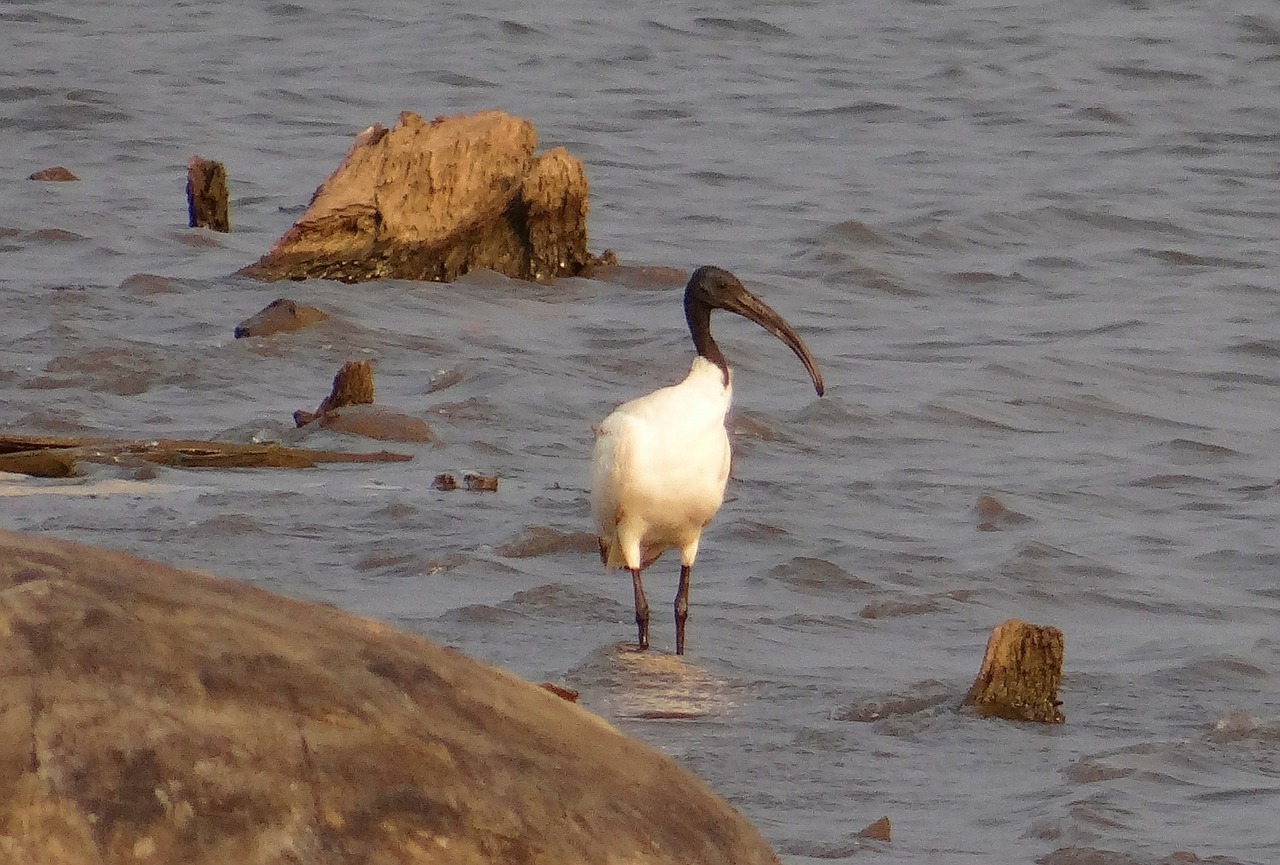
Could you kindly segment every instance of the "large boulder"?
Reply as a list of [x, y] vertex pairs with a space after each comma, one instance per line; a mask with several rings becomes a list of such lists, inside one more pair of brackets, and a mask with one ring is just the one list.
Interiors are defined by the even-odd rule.
[[535, 157], [536, 133], [531, 122], [493, 111], [426, 121], [416, 113], [403, 112], [392, 130], [376, 124], [358, 135], [343, 163], [316, 192], [307, 210], [264, 257], [240, 273], [264, 280], [323, 278], [352, 282], [389, 278], [450, 281], [475, 268], [489, 268], [519, 279], [544, 281], [578, 274], [588, 262], [587, 239], [588, 186], [582, 162], [560, 147]]
[[772, 851], [742, 817], [669, 759], [542, 688], [378, 622], [112, 551], [0, 530], [0, 862], [75, 863], [777, 863]]

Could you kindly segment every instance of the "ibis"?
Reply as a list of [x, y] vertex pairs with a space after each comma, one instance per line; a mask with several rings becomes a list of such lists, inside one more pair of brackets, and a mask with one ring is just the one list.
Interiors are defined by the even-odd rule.
[[692, 274], [684, 293], [684, 313], [697, 355], [685, 380], [622, 404], [596, 427], [590, 502], [598, 536], [601, 559], [607, 569], [627, 568], [632, 578], [639, 651], [648, 649], [649, 608], [642, 583], [642, 572], [669, 548], [679, 550], [681, 569], [675, 601], [676, 654], [684, 654], [691, 576], [702, 532], [722, 504], [730, 467], [730, 444], [725, 422], [732, 397], [732, 372], [710, 329], [711, 310], [721, 309], [751, 319], [790, 347], [805, 367], [819, 396], [824, 392], [823, 379], [812, 356], [799, 335], [776, 311], [747, 290], [732, 273], [716, 267], [703, 265]]

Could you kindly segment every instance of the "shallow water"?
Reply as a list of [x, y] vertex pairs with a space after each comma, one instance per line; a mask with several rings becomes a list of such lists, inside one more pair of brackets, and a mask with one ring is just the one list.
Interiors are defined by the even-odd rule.
[[[227, 5], [31, 1], [0, 8], [8, 49], [0, 55], [0, 177], [0, 419], [13, 432], [297, 440], [308, 446], [376, 450], [383, 444], [291, 430], [294, 409], [315, 409], [343, 360], [373, 358], [380, 402], [428, 420], [443, 444], [396, 446], [412, 463], [292, 472], [148, 472], [100, 467], [76, 482], [0, 481], [0, 522], [199, 568], [382, 618], [535, 678], [579, 687], [583, 704], [689, 765], [758, 825], [787, 862], [1157, 862], [1184, 851], [1223, 862], [1272, 863], [1280, 839], [1280, 710], [1277, 705], [1280, 456], [1274, 256], [1280, 128], [1280, 17], [1273, 3], [665, 2], [611, 6], [564, 1], [522, 13], [491, 2]], [[614, 247], [625, 263], [732, 268], [804, 333], [829, 385], [819, 401], [788, 349], [740, 319], [715, 320], [736, 374], [734, 481], [697, 561], [687, 657], [669, 656], [676, 561], [665, 557], [648, 573], [655, 651], [641, 658], [621, 650], [634, 636], [628, 581], [599, 571], [585, 498], [592, 425], [620, 401], [682, 376], [690, 356], [675, 283], [567, 280], [547, 289], [478, 273], [457, 284], [256, 284], [227, 275], [267, 250], [364, 127], [410, 109], [428, 116], [499, 107], [532, 119], [545, 146], [564, 144], [585, 160], [592, 185], [592, 250]], [[976, 672], [990, 627], [1014, 616], [1066, 632], [1065, 724], [1054, 729], [978, 720], [951, 711]], [[185, 162], [194, 152], [226, 163], [233, 187], [232, 235], [185, 229]], [[232, 327], [282, 294], [332, 312], [332, 322], [298, 334], [234, 341]], [[499, 474], [496, 495], [433, 490], [437, 472]], [[894, 822], [892, 843], [860, 841], [857, 831], [884, 814]], [[80, 183], [29, 183], [30, 172], [61, 163]], [[985, 495], [1008, 508], [993, 519], [979, 508]]]

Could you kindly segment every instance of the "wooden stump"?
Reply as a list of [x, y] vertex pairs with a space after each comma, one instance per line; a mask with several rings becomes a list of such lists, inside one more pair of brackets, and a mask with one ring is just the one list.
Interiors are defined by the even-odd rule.
[[1064, 638], [1062, 632], [1055, 627], [1031, 625], [1012, 618], [993, 629], [979, 673], [963, 703], [983, 715], [1014, 720], [1061, 723], [1064, 719], [1057, 691], [1061, 681], [1064, 652]]
[[331, 393], [324, 399], [315, 413], [311, 413], [299, 410], [294, 413], [295, 424], [300, 427], [312, 422], [329, 412], [348, 405], [364, 405], [373, 404], [375, 397], [371, 360], [347, 361], [335, 376]]
[[186, 190], [189, 210], [189, 226], [204, 228], [226, 233], [230, 231], [227, 177], [225, 168], [221, 163], [194, 155], [189, 161]]
[[536, 157], [536, 134], [531, 122], [493, 111], [426, 121], [412, 112], [403, 112], [392, 130], [375, 124], [357, 136], [343, 163], [316, 191], [307, 210], [263, 258], [239, 273], [262, 280], [321, 278], [350, 282], [384, 279], [451, 281], [473, 269], [488, 268], [518, 279], [542, 281], [578, 274], [590, 259], [586, 246], [588, 188], [583, 163], [560, 147]]

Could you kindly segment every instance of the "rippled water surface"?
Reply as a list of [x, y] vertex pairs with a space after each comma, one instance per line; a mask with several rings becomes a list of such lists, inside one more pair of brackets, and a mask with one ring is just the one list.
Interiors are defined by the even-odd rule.
[[[72, 481], [0, 480], [2, 524], [118, 548], [381, 617], [536, 679], [579, 687], [583, 703], [692, 768], [757, 824], [786, 861], [1126, 863], [1277, 861], [1280, 799], [1280, 429], [1275, 241], [1280, 207], [1280, 12], [1273, 2], [796, 2], [504, 3], [96, 3], [31, 0], [0, 6], [6, 49], [0, 53], [0, 421], [20, 433], [285, 440], [316, 447], [377, 450], [383, 443], [291, 430], [294, 409], [315, 409], [343, 360], [374, 359], [379, 402], [429, 421], [442, 443], [398, 446], [413, 462], [281, 472], [106, 469]], [[261, 285], [228, 275], [269, 248], [364, 127], [411, 109], [427, 115], [502, 107], [535, 122], [544, 146], [564, 144], [585, 160], [592, 185], [591, 248], [614, 248], [625, 263], [676, 268], [676, 276], [531, 286], [480, 273], [451, 286], [406, 283]], [[585, 498], [592, 425], [620, 401], [683, 376], [691, 354], [678, 299], [684, 273], [705, 262], [733, 269], [804, 332], [829, 384], [819, 401], [788, 349], [741, 319], [717, 318], [717, 333], [737, 371], [736, 460], [727, 503], [702, 540], [686, 658], [670, 656], [676, 561], [667, 556], [648, 572], [656, 650], [645, 657], [621, 651], [634, 636], [628, 581], [599, 571]], [[975, 719], [952, 711], [976, 672], [990, 628], [1011, 616], [1061, 628], [1066, 636], [1065, 725], [1049, 728]], [[196, 153], [225, 162], [233, 184], [232, 235], [186, 229], [185, 164]], [[233, 326], [282, 294], [333, 313], [332, 322], [294, 335], [232, 340]], [[498, 474], [498, 493], [438, 492], [435, 475]], [[70, 167], [79, 183], [25, 181], [52, 164]], [[892, 842], [858, 839], [862, 827], [887, 814]]]

